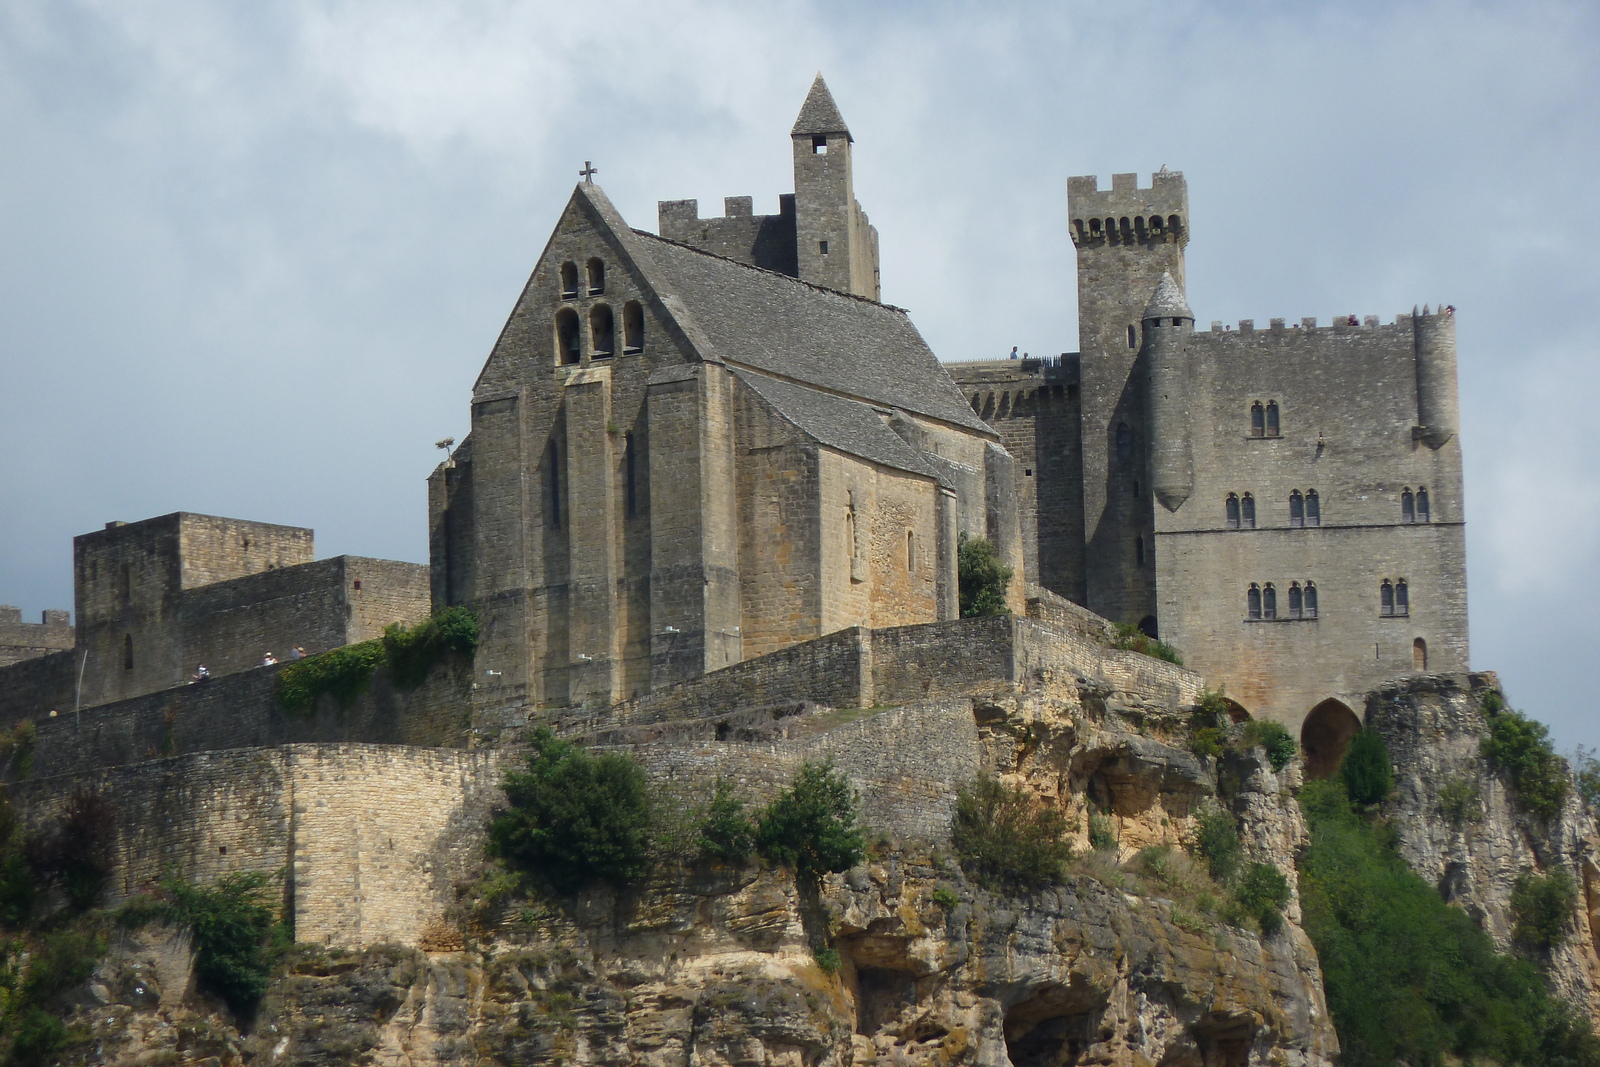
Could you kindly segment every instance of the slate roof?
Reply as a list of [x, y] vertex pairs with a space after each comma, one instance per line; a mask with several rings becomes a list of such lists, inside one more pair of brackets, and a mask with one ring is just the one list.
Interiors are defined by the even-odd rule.
[[954, 382], [902, 310], [722, 258], [639, 231], [633, 233], [643, 269], [705, 356], [817, 386], [823, 389], [962, 426], [993, 438], [993, 430], [974, 414]]
[[791, 131], [791, 136], [836, 133], [844, 133], [853, 140], [839, 110], [819, 71]]
[[1183, 317], [1192, 319], [1193, 315], [1182, 292], [1169, 272], [1164, 272], [1153, 293], [1152, 297], [1143, 314], [1144, 319], [1167, 317]]
[[796, 426], [822, 444], [882, 465], [935, 478], [937, 474], [923, 460], [921, 454], [885, 424], [883, 417], [869, 405], [749, 371], [736, 369], [733, 373]]

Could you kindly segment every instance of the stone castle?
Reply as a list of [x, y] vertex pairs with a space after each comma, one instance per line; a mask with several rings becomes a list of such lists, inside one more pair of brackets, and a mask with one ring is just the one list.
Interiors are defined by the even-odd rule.
[[470, 701], [491, 719], [614, 707], [832, 635], [938, 623], [958, 617], [957, 553], [963, 537], [986, 537], [1015, 572], [1006, 599], [1016, 614], [1112, 620], [1160, 637], [1245, 714], [1297, 727], [1309, 748], [1352, 730], [1363, 695], [1393, 677], [1465, 672], [1468, 654], [1453, 308], [1362, 318], [1197, 328], [1183, 291], [1191, 220], [1182, 173], [1068, 181], [1068, 229], [1078, 256], [1079, 351], [1053, 358], [940, 363], [904, 310], [880, 303], [878, 236], [854, 195], [852, 134], [819, 75], [791, 131], [795, 192], [780, 196], [778, 215], [755, 216], [750, 197], [728, 197], [722, 218], [701, 218], [695, 200], [662, 201], [657, 235], [628, 226], [589, 174], [575, 189], [472, 390], [470, 434], [429, 479], [429, 565], [345, 557], [315, 561], [310, 531], [181, 513], [86, 534], [75, 541], [76, 626], [54, 611], [36, 625], [0, 608], [0, 713], [12, 720], [128, 700], [183, 685], [201, 662], [216, 676], [255, 669], [267, 651], [326, 651], [450, 605], [472, 605], [483, 627]]

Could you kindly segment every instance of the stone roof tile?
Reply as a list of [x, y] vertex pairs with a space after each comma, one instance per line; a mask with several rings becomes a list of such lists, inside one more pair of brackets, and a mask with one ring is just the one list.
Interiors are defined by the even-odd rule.
[[936, 474], [923, 460], [921, 454], [885, 424], [883, 416], [870, 405], [822, 392], [797, 383], [785, 381], [746, 370], [734, 369], [735, 375], [790, 421], [821, 444], [882, 465], [934, 478]]
[[798, 136], [815, 134], [844, 133], [848, 137], [850, 133], [819, 71], [791, 131], [791, 136]]

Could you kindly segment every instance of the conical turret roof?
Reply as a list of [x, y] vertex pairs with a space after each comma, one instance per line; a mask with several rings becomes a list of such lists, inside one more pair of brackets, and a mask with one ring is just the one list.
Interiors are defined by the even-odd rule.
[[1193, 315], [1180, 288], [1169, 273], [1164, 273], [1157, 285], [1143, 315], [1144, 319], [1171, 317], [1181, 317], [1193, 320]]
[[791, 132], [791, 136], [842, 133], [854, 141], [820, 72], [816, 77]]

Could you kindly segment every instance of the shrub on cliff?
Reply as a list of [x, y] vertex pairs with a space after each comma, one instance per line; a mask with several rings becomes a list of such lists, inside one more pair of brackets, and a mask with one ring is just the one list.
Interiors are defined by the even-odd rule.
[[1145, 633], [1136, 625], [1124, 623], [1115, 623], [1114, 627], [1116, 634], [1114, 646], [1121, 650], [1132, 651], [1181, 666], [1183, 662], [1182, 656], [1177, 649]]
[[1577, 893], [1573, 878], [1565, 870], [1557, 869], [1544, 876], [1526, 872], [1516, 881], [1510, 901], [1514, 924], [1513, 935], [1516, 941], [1531, 949], [1542, 952], [1549, 951], [1565, 939], [1577, 905]]
[[646, 874], [649, 868], [652, 813], [646, 775], [636, 760], [620, 753], [592, 754], [542, 728], [535, 732], [525, 771], [507, 771], [503, 785], [510, 806], [496, 814], [489, 827], [489, 853], [546, 881], [556, 892], [569, 893], [599, 879], [622, 885]]
[[712, 794], [697, 822], [697, 845], [702, 855], [728, 862], [739, 862], [748, 858], [755, 850], [756, 825], [751, 818], [744, 800], [739, 797], [730, 782], [720, 776], [716, 781]]
[[1006, 590], [1013, 576], [1013, 570], [1002, 562], [994, 546], [986, 538], [969, 538], [964, 534], [959, 538], [958, 553], [958, 583], [959, 603], [961, 618], [1010, 614], [1006, 602]]
[[1230, 882], [1237, 871], [1241, 855], [1241, 847], [1234, 818], [1229, 812], [1219, 809], [1211, 809], [1203, 813], [1199, 819], [1196, 845], [1200, 855], [1206, 859], [1211, 876], [1220, 883]]
[[1265, 751], [1269, 761], [1275, 771], [1282, 771], [1294, 757], [1298, 749], [1292, 734], [1280, 723], [1269, 720], [1253, 720], [1245, 724], [1241, 732], [1241, 743], [1247, 747], [1262, 747]]
[[1380, 735], [1370, 730], [1363, 730], [1352, 739], [1340, 767], [1340, 776], [1350, 801], [1359, 805], [1371, 805], [1381, 803], [1393, 789], [1395, 783], [1392, 764], [1386, 744]]
[[223, 876], [210, 886], [200, 886], [174, 879], [162, 883], [170, 902], [162, 911], [164, 918], [189, 926], [193, 935], [196, 977], [204, 988], [225, 1000], [240, 1015], [251, 1011], [267, 988], [271, 970], [269, 940], [277, 914], [273, 902], [273, 878], [265, 872], [243, 872]]
[[52, 828], [29, 837], [24, 846], [26, 858], [38, 882], [59, 888], [72, 910], [85, 911], [98, 902], [113, 865], [112, 847], [115, 835], [115, 818], [110, 803], [99, 793], [81, 789], [71, 797], [59, 822]]
[[761, 813], [755, 835], [757, 851], [768, 860], [794, 867], [800, 875], [814, 878], [824, 873], [847, 870], [865, 858], [865, 842], [859, 822], [859, 802], [848, 782], [830, 764], [807, 762], [802, 765], [789, 789], [774, 799]]
[[1024, 787], [1009, 787], [986, 775], [958, 790], [952, 827], [952, 845], [966, 874], [979, 883], [994, 889], [1031, 890], [1062, 880], [1075, 851], [1066, 836], [1070, 828], [1063, 816]]
[[1489, 733], [1480, 744], [1480, 753], [1495, 770], [1505, 774], [1510, 780], [1519, 803], [1527, 810], [1546, 818], [1556, 815], [1565, 800], [1569, 783], [1566, 763], [1555, 752], [1545, 726], [1506, 706], [1496, 693], [1495, 699], [1484, 703], [1489, 711]]
[[1268, 863], [1257, 862], [1252, 864], [1242, 873], [1234, 892], [1235, 901], [1244, 915], [1254, 919], [1264, 935], [1272, 936], [1282, 928], [1283, 912], [1291, 897], [1291, 890], [1286, 876], [1276, 867]]
[[470, 608], [457, 606], [438, 613], [409, 628], [392, 623], [381, 639], [348, 645], [292, 662], [280, 668], [276, 681], [276, 694], [280, 707], [293, 714], [309, 714], [323, 695], [331, 695], [341, 708], [348, 708], [368, 687], [377, 667], [388, 665], [391, 683], [400, 691], [419, 687], [436, 665], [452, 658], [469, 659], [476, 651], [479, 635], [478, 620]]

